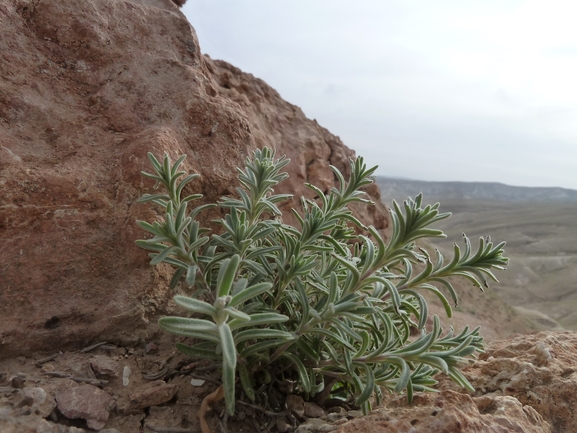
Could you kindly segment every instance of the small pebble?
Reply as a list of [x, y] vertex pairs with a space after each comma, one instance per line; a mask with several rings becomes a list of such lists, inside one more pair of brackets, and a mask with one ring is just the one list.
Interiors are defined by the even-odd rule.
[[48, 364], [44, 364], [41, 369], [44, 372], [54, 372], [55, 370], [55, 368], [53, 364], [47, 363]]
[[130, 381], [131, 370], [129, 366], [125, 366], [123, 370], [122, 381], [123, 379], [123, 386], [128, 386]]
[[320, 417], [326, 416], [326, 413], [323, 409], [313, 402], [305, 402], [304, 405], [304, 414], [306, 417], [313, 418], [322, 418]]
[[25, 383], [25, 378], [20, 376], [15, 376], [11, 381], [11, 386], [14, 388], [23, 388]]
[[299, 396], [295, 395], [288, 395], [286, 398], [285, 403], [288, 410], [298, 418], [303, 418], [305, 411], [305, 404], [303, 398]]

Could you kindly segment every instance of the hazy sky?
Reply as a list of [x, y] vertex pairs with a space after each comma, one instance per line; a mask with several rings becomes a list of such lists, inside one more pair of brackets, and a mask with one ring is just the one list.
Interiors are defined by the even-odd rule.
[[493, 181], [522, 186], [558, 186], [577, 189], [577, 7], [576, 1], [442, 0], [347, 0], [189, 0], [183, 10], [199, 36], [202, 51], [214, 58], [222, 59], [264, 80], [279, 92], [284, 99], [302, 108], [307, 116], [315, 119], [371, 163], [379, 165], [379, 174], [425, 180]]

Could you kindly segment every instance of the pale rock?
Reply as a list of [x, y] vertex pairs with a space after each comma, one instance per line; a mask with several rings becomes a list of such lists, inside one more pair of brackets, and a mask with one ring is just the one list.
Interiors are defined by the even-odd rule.
[[114, 405], [114, 400], [112, 396], [106, 392], [92, 385], [86, 384], [58, 391], [55, 396], [57, 403], [58, 410], [66, 417], [70, 419], [76, 419], [78, 418], [85, 419], [89, 428], [98, 430], [104, 427], [109, 416], [110, 411]]
[[494, 396], [486, 396], [482, 400], [478, 401], [463, 393], [447, 390], [438, 395], [430, 393], [417, 393], [411, 406], [406, 403], [406, 397], [396, 398], [385, 408], [380, 408], [366, 416], [354, 419], [340, 426], [337, 433], [424, 433], [434, 432], [455, 433], [463, 432], [472, 433], [547, 433], [553, 431], [548, 423], [534, 411], [526, 408], [517, 400], [510, 397]]
[[330, 412], [332, 413], [328, 413], [326, 417], [324, 418], [328, 421], [332, 423], [338, 422], [340, 420], [345, 418], [345, 413]]
[[320, 419], [316, 418], [309, 418], [303, 423], [299, 425], [295, 432], [296, 433], [302, 433], [311, 432], [318, 433], [331, 432], [337, 430], [338, 427]]
[[[155, 431], [161, 427], [169, 431], [173, 430], [175, 431], [188, 429], [189, 430], [194, 431], [198, 430], [200, 433], [199, 422], [195, 409], [199, 410], [192, 405], [185, 408], [179, 405], [164, 405], [162, 406], [152, 406], [148, 409], [146, 418], [144, 431]], [[190, 407], [190, 413], [185, 411]]]
[[[530, 407], [552, 425], [555, 432], [571, 431], [577, 424], [577, 413], [574, 409], [577, 405], [577, 380], [575, 360], [577, 356], [577, 332], [540, 332], [535, 334], [519, 336], [510, 340], [491, 342], [475, 363], [464, 370], [466, 377], [476, 389], [475, 396], [481, 396], [487, 394], [510, 396], [516, 398], [525, 408]], [[543, 348], [547, 351], [548, 356], [544, 354]], [[535, 356], [541, 352], [542, 356]]]
[[46, 392], [43, 388], [37, 387], [26, 387], [19, 390], [17, 400], [15, 403], [15, 407], [20, 408], [28, 408], [30, 412], [39, 415], [44, 418], [48, 417], [52, 411], [56, 406], [56, 402], [54, 398]]
[[35, 414], [23, 416], [16, 416], [8, 415], [0, 411], [0, 432], [5, 433], [86, 433], [86, 430], [80, 428], [58, 424], [48, 421], [40, 416]]

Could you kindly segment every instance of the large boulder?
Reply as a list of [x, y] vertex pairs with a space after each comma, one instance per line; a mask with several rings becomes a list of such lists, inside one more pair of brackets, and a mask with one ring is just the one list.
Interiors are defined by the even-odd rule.
[[[134, 203], [142, 193], [151, 191], [152, 183], [139, 174], [148, 167], [146, 153], [177, 155], [188, 154], [183, 168], [202, 175], [188, 190], [205, 194], [205, 200], [213, 202], [223, 195], [235, 193], [236, 169], [257, 146], [272, 145], [294, 160], [286, 170], [295, 176], [283, 189], [300, 195], [306, 180], [327, 189], [336, 182], [327, 165], [331, 163], [347, 172], [346, 159], [354, 155], [339, 139], [281, 99], [275, 91], [261, 81], [226, 64], [203, 58], [193, 28], [171, 0], [57, 0], [51, 1], [16, 0], [0, 2], [0, 239], [0, 357], [83, 344], [98, 339], [138, 338], [150, 320], [163, 310], [170, 296], [167, 286], [170, 271], [165, 267], [151, 268], [146, 252], [135, 247], [134, 241], [144, 235], [134, 220], [155, 218], [155, 212], [148, 206]], [[366, 211], [361, 220], [384, 230], [388, 220], [381, 208]], [[218, 210], [204, 214], [205, 223], [221, 215]], [[369, 191], [378, 202], [378, 188]]]
[[[238, 103], [247, 115], [253, 137], [257, 146], [272, 146], [279, 150], [280, 154], [287, 155], [293, 163], [287, 169], [291, 176], [279, 186], [279, 192], [294, 194], [295, 198], [283, 206], [286, 211], [289, 207], [298, 207], [298, 201], [301, 195], [313, 200], [315, 194], [303, 184], [310, 181], [326, 193], [335, 183], [335, 178], [329, 165], [335, 166], [347, 177], [350, 173], [349, 159], [356, 157], [354, 151], [345, 146], [341, 139], [333, 134], [313, 120], [308, 119], [300, 108], [282, 99], [278, 92], [263, 81], [222, 60], [213, 60], [205, 56], [206, 64], [214, 79], [218, 93]], [[389, 222], [387, 210], [382, 202], [379, 188], [375, 182], [365, 189], [375, 203], [375, 206], [355, 205], [351, 206], [363, 223], [372, 225], [381, 231], [388, 227]], [[289, 223], [296, 224], [295, 220], [288, 215]]]

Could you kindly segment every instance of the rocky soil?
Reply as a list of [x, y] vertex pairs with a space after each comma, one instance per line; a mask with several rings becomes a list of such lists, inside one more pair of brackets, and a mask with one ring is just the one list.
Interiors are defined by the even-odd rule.
[[[574, 360], [577, 349], [577, 332], [543, 332], [489, 343], [485, 353], [473, 364], [464, 368], [465, 375], [477, 390], [473, 393], [466, 393], [447, 378], [440, 376], [439, 393], [417, 393], [412, 405], [407, 404], [405, 397], [388, 395], [385, 402], [368, 416], [363, 416], [353, 405], [329, 403], [322, 408], [276, 386], [263, 391], [267, 398], [278, 400], [278, 410], [269, 412], [249, 403], [239, 391], [238, 413], [234, 418], [227, 418], [221, 403], [216, 403], [207, 418], [214, 432], [320, 432], [357, 433], [494, 432], [563, 433], [576, 431], [577, 415], [574, 410], [576, 404], [577, 370]], [[190, 360], [173, 350], [174, 339], [159, 332], [149, 341], [140, 341], [126, 346], [104, 342], [78, 350], [7, 359], [0, 362], [0, 431], [11, 433], [45, 432], [74, 433], [96, 430], [105, 433], [159, 432], [172, 433], [188, 433], [201, 432], [197, 415], [202, 400], [218, 387], [218, 371], [210, 364]]]

